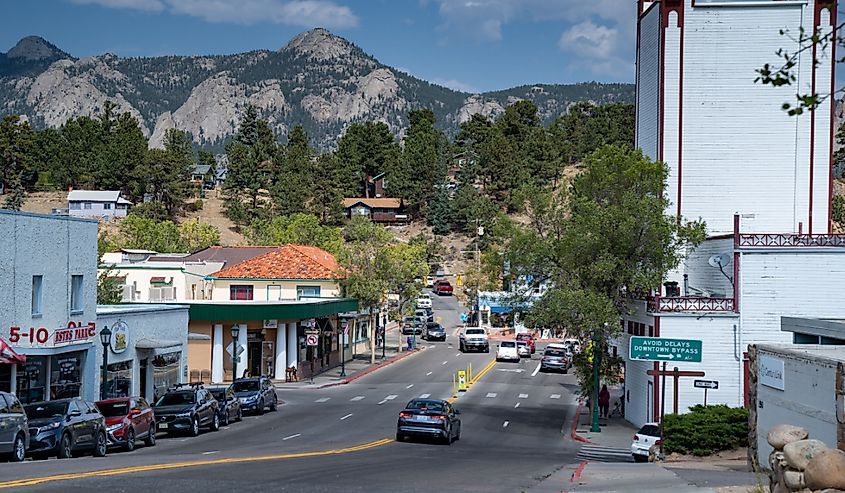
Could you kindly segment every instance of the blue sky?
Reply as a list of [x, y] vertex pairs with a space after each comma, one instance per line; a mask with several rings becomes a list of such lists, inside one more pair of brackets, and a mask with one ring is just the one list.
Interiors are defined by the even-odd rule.
[[534, 83], [567, 83], [593, 80], [630, 82], [633, 78], [635, 30], [635, 0], [30, 0], [4, 3], [0, 50], [7, 51], [22, 37], [32, 34], [41, 36], [77, 58], [109, 52], [122, 56], [153, 56], [169, 54], [227, 54], [259, 49], [277, 49], [298, 33], [313, 27], [324, 27], [352, 41], [384, 63], [431, 81], [466, 91], [487, 91]]

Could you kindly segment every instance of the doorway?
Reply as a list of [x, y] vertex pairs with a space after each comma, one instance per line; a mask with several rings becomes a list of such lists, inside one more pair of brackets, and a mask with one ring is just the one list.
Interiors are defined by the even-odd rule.
[[149, 401], [148, 380], [147, 369], [148, 371], [148, 359], [144, 358], [139, 361], [139, 391], [140, 395]]
[[261, 375], [262, 365], [262, 341], [248, 341], [248, 365], [250, 376], [257, 376]]

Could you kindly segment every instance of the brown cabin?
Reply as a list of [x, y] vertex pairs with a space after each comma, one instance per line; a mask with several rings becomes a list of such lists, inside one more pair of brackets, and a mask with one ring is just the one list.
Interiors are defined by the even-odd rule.
[[343, 200], [344, 213], [347, 218], [351, 218], [355, 216], [364, 216], [377, 223], [405, 223], [410, 222], [410, 216], [404, 212], [401, 199], [395, 198], [347, 198]]

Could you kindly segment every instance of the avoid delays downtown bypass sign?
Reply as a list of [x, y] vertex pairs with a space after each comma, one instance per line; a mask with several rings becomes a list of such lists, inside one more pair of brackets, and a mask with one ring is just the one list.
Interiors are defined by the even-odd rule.
[[693, 362], [698, 363], [702, 361], [702, 341], [696, 340], [662, 338], [646, 337], [636, 337], [631, 337], [629, 356], [631, 360], [662, 361], [687, 362]]

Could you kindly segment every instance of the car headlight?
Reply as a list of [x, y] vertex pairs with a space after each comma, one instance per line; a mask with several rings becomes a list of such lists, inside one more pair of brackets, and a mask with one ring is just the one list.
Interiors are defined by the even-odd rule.
[[53, 422], [49, 424], [44, 426], [43, 426], [38, 429], [39, 433], [45, 431], [53, 430], [58, 428], [61, 426], [61, 422]]
[[107, 426], [107, 431], [111, 433], [120, 429], [124, 426], [123, 423], [117, 423], [119, 424], [115, 424]]
[[175, 417], [178, 418], [187, 418], [191, 416], [191, 413], [189, 412], [184, 412], [186, 413], [181, 413], [176, 415]]

